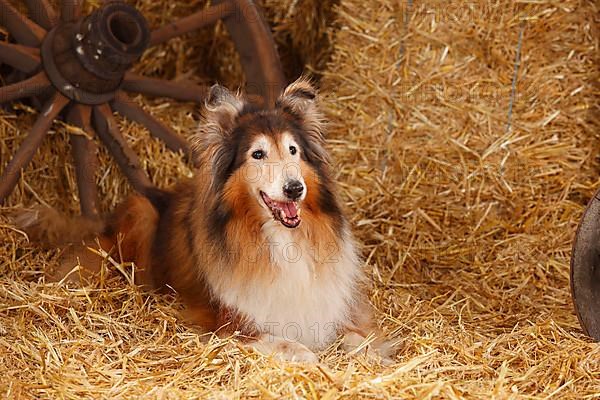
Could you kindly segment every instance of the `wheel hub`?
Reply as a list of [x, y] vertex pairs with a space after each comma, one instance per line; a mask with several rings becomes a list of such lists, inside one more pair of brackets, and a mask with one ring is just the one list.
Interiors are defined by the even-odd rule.
[[113, 99], [123, 80], [125, 74], [146, 49], [150, 40], [150, 32], [146, 21], [142, 14], [132, 6], [122, 3], [107, 3], [89, 15], [74, 22], [60, 23], [47, 34], [41, 46], [41, 57], [43, 66], [52, 84], [57, 90], [70, 99], [88, 105], [98, 105]]
[[89, 16], [82, 16], [82, 1], [65, 0], [60, 2], [60, 13], [46, 0], [26, 0], [31, 20], [6, 0], [0, 0], [0, 24], [14, 40], [0, 40], [0, 64], [6, 64], [13, 68], [7, 85], [0, 86], [0, 104], [30, 97], [41, 112], [28, 133], [0, 175], [0, 204], [8, 197], [18, 183], [23, 170], [32, 159], [55, 119], [61, 117], [69, 124], [80, 128], [86, 135], [71, 133], [69, 137], [74, 159], [82, 213], [91, 219], [98, 216], [96, 183], [97, 155], [96, 137], [102, 142], [137, 192], [145, 195], [155, 190], [136, 155], [119, 129], [114, 112], [146, 127], [155, 138], [162, 140], [169, 149], [182, 153], [192, 162], [190, 144], [172, 129], [149, 114], [128, 96], [129, 92], [156, 97], [167, 97], [181, 101], [204, 102], [208, 87], [189, 81], [171, 81], [134, 74], [130, 68], [147, 47], [159, 45], [173, 38], [211, 25], [222, 20], [235, 45], [246, 80], [246, 91], [258, 106], [273, 107], [285, 81], [270, 30], [253, 0], [212, 0], [211, 5], [150, 32], [143, 16], [133, 7], [117, 0], [109, 0]]

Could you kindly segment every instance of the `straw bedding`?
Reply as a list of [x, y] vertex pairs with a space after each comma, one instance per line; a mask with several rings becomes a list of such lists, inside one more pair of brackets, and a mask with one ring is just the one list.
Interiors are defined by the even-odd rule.
[[[263, 398], [479, 398], [600, 399], [600, 347], [583, 335], [573, 311], [568, 282], [570, 249], [576, 226], [585, 205], [598, 184], [599, 8], [594, 1], [472, 2], [353, 0], [320, 3], [335, 7], [328, 10], [311, 1], [264, 0], [282, 53], [287, 56], [287, 72], [298, 70], [300, 61], [318, 72], [330, 126], [329, 143], [344, 198], [373, 284], [372, 298], [383, 328], [402, 345], [394, 366], [379, 366], [359, 357], [350, 359], [331, 347], [315, 367], [282, 364], [239, 349], [232, 342], [203, 337], [176, 320], [177, 303], [172, 296], [147, 295], [128, 283], [131, 265], [114, 266], [95, 284], [79, 289], [44, 282], [43, 271], [56, 262], [56, 251], [38, 249], [10, 225], [5, 214], [16, 207], [41, 202], [72, 212], [77, 212], [76, 192], [64, 125], [57, 123], [0, 216], [0, 396], [8, 398]], [[177, 39], [147, 54], [138, 69], [149, 75], [203, 79], [213, 75], [233, 86], [242, 79], [222, 27], [203, 35]], [[164, 187], [191, 170], [137, 125], [122, 120], [122, 127], [154, 182]], [[0, 156], [3, 166], [35, 118], [35, 111], [22, 104], [0, 111]], [[198, 124], [195, 105], [140, 98], [135, 99], [184, 136]], [[108, 210], [131, 189], [104, 152], [99, 177], [103, 209]], [[144, 1], [138, 4], [153, 24], [196, 7], [198, 3]], [[322, 16], [316, 25], [303, 24], [289, 16]]]

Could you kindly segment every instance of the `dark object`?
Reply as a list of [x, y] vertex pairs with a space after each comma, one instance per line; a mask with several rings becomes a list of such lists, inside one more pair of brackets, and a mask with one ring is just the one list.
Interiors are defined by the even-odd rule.
[[594, 194], [587, 207], [579, 224], [573, 248], [571, 262], [571, 289], [577, 315], [584, 332], [595, 340], [600, 342], [600, 190]]
[[146, 126], [154, 136], [164, 141], [171, 150], [189, 154], [190, 150], [186, 141], [131, 101], [125, 92], [135, 92], [153, 96], [166, 96], [177, 100], [203, 102], [209, 89], [188, 82], [182, 83], [140, 76], [127, 71], [149, 46], [160, 44], [174, 37], [205, 27], [222, 19], [234, 42], [240, 57], [247, 81], [246, 91], [257, 104], [268, 107], [272, 106], [285, 83], [277, 53], [269, 30], [253, 0], [217, 0], [209, 7], [151, 32], [144, 18], [134, 7], [119, 1], [105, 2], [89, 16], [80, 16], [82, 0], [61, 0], [60, 19], [47, 0], [26, 0], [31, 20], [21, 14], [6, 0], [0, 0], [0, 25], [6, 27], [15, 42], [0, 41], [0, 62], [10, 66], [27, 78], [0, 88], [0, 103], [31, 97], [44, 105], [38, 118], [30, 132], [5, 168], [0, 179], [0, 203], [11, 193], [18, 181], [22, 170], [31, 160], [55, 118], [62, 114], [69, 123], [81, 128], [87, 135], [70, 134], [82, 213], [91, 217], [97, 216], [97, 196], [95, 183], [96, 143], [89, 138], [97, 135], [114, 158], [135, 189], [144, 195], [155, 192], [151, 182], [141, 168], [137, 156], [128, 146], [113, 117], [113, 110], [134, 121]]
[[289, 182], [288, 182], [284, 185], [283, 190], [284, 193], [289, 199], [294, 200], [298, 199], [302, 194], [304, 190], [303, 184], [299, 181], [297, 180], [293, 180]]

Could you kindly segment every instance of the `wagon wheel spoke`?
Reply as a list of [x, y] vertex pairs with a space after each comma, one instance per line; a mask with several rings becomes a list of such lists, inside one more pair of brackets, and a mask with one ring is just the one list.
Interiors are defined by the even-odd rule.
[[45, 29], [48, 30], [55, 26], [58, 21], [58, 17], [55, 11], [48, 1], [49, 0], [25, 0], [31, 17], [36, 23]]
[[83, 0], [61, 0], [60, 5], [60, 17], [61, 21], [66, 22], [70, 22], [75, 20], [80, 17], [81, 13], [82, 6]]
[[11, 193], [18, 181], [22, 171], [29, 163], [42, 141], [53, 121], [68, 103], [69, 99], [59, 93], [55, 93], [52, 99], [47, 102], [37, 119], [28, 135], [23, 141], [11, 160], [5, 168], [0, 179], [0, 203]]
[[33, 73], [41, 64], [39, 49], [16, 44], [13, 44], [5, 42], [0, 42], [0, 62], [7, 64], [14, 68], [26, 73]]
[[150, 180], [141, 168], [139, 160], [136, 154], [128, 145], [125, 139], [119, 130], [111, 109], [106, 103], [93, 108], [93, 119], [97, 134], [133, 186], [135, 190], [142, 194], [147, 193], [152, 187]]
[[7, 0], [0, 0], [0, 25], [6, 27], [10, 34], [20, 43], [29, 46], [34, 46], [39, 47], [47, 31], [16, 10]]
[[182, 151], [188, 157], [190, 153], [190, 149], [186, 140], [181, 137], [170, 128], [146, 112], [143, 108], [136, 104], [123, 92], [118, 91], [112, 103], [113, 109], [122, 115], [131, 120], [145, 126], [153, 136], [165, 142], [168, 148], [174, 151]]
[[[12, 5], [10, 0], [0, 0], [0, 25], [9, 32], [9, 40], [0, 41], [0, 63], [11, 66], [6, 86], [0, 86], [0, 104], [28, 97], [34, 106], [43, 110], [28, 136], [5, 169], [0, 186], [0, 200], [6, 197], [15, 186], [21, 170], [29, 161], [55, 116], [72, 100], [73, 105], [65, 115], [65, 120], [100, 138], [136, 190], [146, 195], [155, 190], [135, 154], [116, 125], [113, 108], [127, 118], [147, 127], [153, 136], [165, 142], [168, 148], [183, 152], [191, 159], [190, 145], [172, 129], [165, 125], [131, 101], [126, 92], [140, 93], [149, 96], [167, 97], [175, 100], [203, 103], [208, 95], [208, 87], [185, 81], [177, 82], [145, 77], [128, 72], [148, 46], [162, 43], [174, 37], [203, 28], [222, 20], [239, 54], [245, 77], [247, 94], [253, 103], [272, 107], [285, 82], [270, 30], [253, 0], [212, 0], [210, 6], [151, 32], [143, 15], [133, 6], [119, 0], [98, 0], [99, 7], [89, 15], [82, 16], [83, 0], [59, 0], [59, 8], [53, 8], [54, 0], [23, 0], [29, 11], [29, 18]], [[70, 138], [76, 170], [82, 213], [91, 217], [97, 213], [95, 174], [97, 163], [95, 142], [87, 136], [71, 132]], [[54, 101], [43, 104], [50, 96]]]
[[122, 88], [127, 91], [158, 97], [168, 97], [182, 101], [191, 101], [201, 103], [205, 100], [208, 93], [208, 87], [198, 85], [188, 82], [176, 82], [153, 78], [149, 78], [128, 72], [125, 76], [123, 83]]
[[[277, 98], [285, 86], [285, 79], [275, 45], [269, 28], [264, 22], [260, 11], [252, 0], [236, 0], [236, 10], [228, 17], [223, 20], [228, 32], [233, 40], [236, 50], [239, 55], [246, 79], [246, 92], [250, 95], [259, 95], [262, 99], [262, 105], [272, 109]], [[221, 3], [225, 0], [214, 0], [215, 3]]]
[[40, 72], [27, 80], [26, 80], [9, 85], [0, 87], [0, 103], [11, 101], [27, 97], [38, 95], [52, 86], [48, 78], [44, 72]]
[[168, 24], [153, 31], [151, 35], [150, 46], [158, 45], [165, 42], [174, 37], [214, 24], [219, 20], [224, 18], [231, 14], [234, 10], [234, 6], [232, 0], [227, 0], [215, 5], [214, 5], [174, 22]]
[[[97, 191], [95, 173], [98, 167], [97, 152], [97, 146], [94, 141], [82, 134], [78, 134], [70, 133], [70, 141], [72, 148], [72, 153], [75, 164], [81, 211], [83, 215], [94, 219], [98, 216], [97, 195]], [[67, 121], [72, 124], [82, 129], [85, 133], [91, 137], [96, 136], [91, 124], [91, 106], [75, 105], [69, 111], [67, 115]]]

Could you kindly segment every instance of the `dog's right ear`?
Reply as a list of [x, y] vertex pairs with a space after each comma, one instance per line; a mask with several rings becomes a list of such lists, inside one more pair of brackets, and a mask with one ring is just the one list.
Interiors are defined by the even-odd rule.
[[240, 97], [231, 93], [226, 87], [216, 84], [210, 88], [208, 97], [205, 104], [206, 110], [205, 118], [209, 121], [218, 124], [224, 134], [230, 132], [237, 116], [242, 111], [244, 104]]
[[209, 160], [213, 160], [213, 163], [222, 157], [223, 150], [226, 146], [227, 140], [235, 125], [236, 118], [244, 107], [244, 103], [238, 94], [233, 94], [226, 88], [220, 85], [213, 85], [210, 89], [208, 96], [206, 100], [201, 122], [198, 130], [191, 140], [194, 156], [198, 165]]

